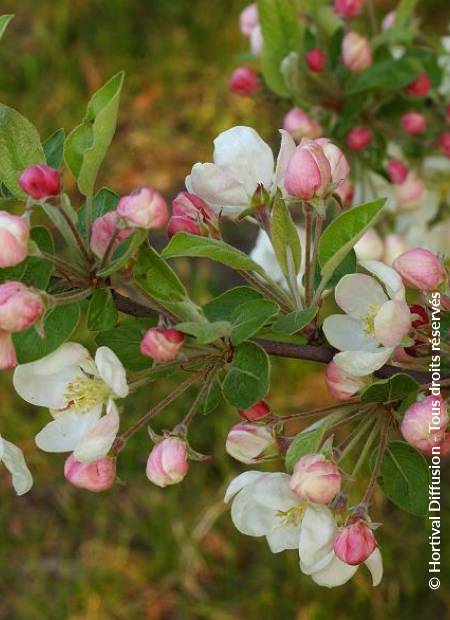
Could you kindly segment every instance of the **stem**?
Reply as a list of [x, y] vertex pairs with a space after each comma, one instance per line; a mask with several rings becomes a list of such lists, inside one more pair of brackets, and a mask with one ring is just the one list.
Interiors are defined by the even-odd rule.
[[377, 422], [372, 429], [362, 451], [361, 452], [355, 465], [350, 478], [354, 479], [357, 473], [364, 462], [365, 461], [373, 443], [380, 429], [380, 420], [377, 420]]
[[324, 216], [318, 212], [316, 214], [316, 220], [315, 231], [313, 252], [311, 260], [311, 268], [313, 280], [315, 274], [318, 255], [318, 249], [320, 237], [322, 230], [324, 220]]
[[40, 255], [45, 258], [53, 262], [57, 268], [59, 267], [66, 272], [70, 272], [75, 276], [81, 277], [87, 279], [87, 274], [81, 269], [65, 260], [61, 258], [41, 250], [40, 251]]
[[[238, 270], [239, 275], [255, 288], [261, 292], [264, 296], [274, 301], [286, 312], [292, 311], [291, 303], [283, 291], [283, 301], [278, 298], [276, 293], [264, 285], [257, 277], [250, 273], [242, 270]], [[286, 300], [288, 300], [288, 304], [287, 305]]]
[[356, 399], [352, 399], [352, 402], [348, 401], [344, 404], [340, 403], [321, 408], [319, 408], [305, 412], [302, 412], [285, 416], [279, 416], [277, 421], [283, 422], [291, 420], [300, 418], [306, 415], [309, 416], [316, 415], [328, 412], [337, 409], [346, 407], [350, 407], [353, 405], [358, 405], [359, 403]]
[[388, 440], [390, 420], [390, 413], [385, 412], [381, 428], [380, 438], [380, 442], [378, 447], [376, 459], [370, 480], [363, 497], [360, 503], [367, 505], [370, 503], [379, 474], [381, 466], [384, 456]]
[[365, 434], [368, 429], [374, 422], [377, 419], [371, 416], [367, 420], [363, 420], [355, 434], [352, 438], [348, 443], [342, 452], [339, 458], [339, 462], [345, 459], [345, 458], [353, 449], [358, 443], [361, 438]]
[[311, 255], [312, 227], [313, 223], [312, 212], [312, 207], [304, 202], [305, 233], [306, 231], [305, 256], [305, 303], [306, 307], [310, 306], [312, 295], [312, 282], [311, 259]]
[[51, 296], [51, 302], [54, 306], [67, 304], [85, 299], [91, 295], [93, 289], [89, 288], [78, 291], [63, 293], [56, 295]]
[[109, 241], [104, 254], [101, 260], [98, 270], [100, 270], [106, 265], [115, 243], [120, 233], [120, 229], [116, 228], [114, 232]]
[[91, 230], [91, 226], [93, 217], [93, 199], [92, 195], [86, 197], [85, 210], [85, 222], [87, 234], [87, 240], [90, 245]]
[[88, 251], [86, 247], [85, 243], [75, 225], [69, 216], [61, 206], [57, 206], [58, 210], [61, 215], [64, 219], [68, 226], [78, 245], [82, 255], [87, 265], [91, 265], [91, 259]]
[[196, 414], [199, 406], [205, 394], [209, 388], [211, 383], [214, 378], [216, 373], [218, 370], [218, 366], [212, 366], [206, 374], [203, 384], [186, 415], [182, 421], [180, 425], [181, 426], [187, 429], [187, 428]]

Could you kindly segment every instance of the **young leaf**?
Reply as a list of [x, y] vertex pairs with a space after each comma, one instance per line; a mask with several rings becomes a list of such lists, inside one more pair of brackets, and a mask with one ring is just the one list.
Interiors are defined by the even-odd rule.
[[231, 331], [231, 324], [227, 321], [218, 321], [210, 323], [206, 322], [195, 322], [192, 321], [188, 322], [183, 322], [176, 325], [176, 329], [182, 332], [195, 337], [199, 344], [208, 344], [213, 342], [220, 338], [229, 336]]
[[313, 453], [317, 451], [323, 436], [325, 430], [321, 427], [309, 431], [305, 431], [298, 433], [290, 445], [286, 453], [285, 460], [286, 470], [290, 473], [300, 458], [306, 454]]
[[90, 300], [87, 319], [88, 329], [92, 331], [100, 331], [112, 328], [116, 325], [118, 318], [118, 312], [111, 293], [109, 289], [97, 289], [93, 294]]
[[294, 275], [297, 275], [300, 269], [301, 261], [301, 247], [298, 232], [287, 207], [283, 199], [279, 196], [277, 196], [273, 205], [271, 223], [271, 237], [274, 251], [279, 264], [284, 274], [288, 277], [290, 272], [289, 261], [289, 250], [292, 257]]
[[216, 376], [209, 386], [207, 392], [201, 405], [201, 409], [200, 410], [203, 415], [207, 415], [216, 409], [220, 403], [223, 397], [222, 388], [220, 381]]
[[[98, 218], [115, 209], [116, 209], [119, 199], [119, 195], [106, 187], [104, 187], [96, 192], [92, 202], [92, 219], [93, 221]], [[78, 210], [78, 227], [82, 234], [86, 234], [86, 225], [85, 220], [86, 206], [84, 205]]]
[[147, 329], [155, 325], [156, 319], [133, 319], [125, 322], [116, 328], [100, 332], [95, 338], [95, 341], [98, 346], [107, 346], [113, 350], [127, 369], [131, 371], [138, 371], [151, 368], [153, 364], [153, 360], [142, 355], [140, 351], [140, 343]]
[[128, 237], [122, 241], [113, 253], [110, 264], [97, 272], [98, 277], [106, 277], [120, 270], [125, 265], [146, 239], [149, 233], [145, 230], [141, 229], [134, 232]]
[[305, 309], [292, 312], [277, 319], [271, 326], [272, 331], [291, 335], [299, 331], [313, 320], [318, 311], [318, 307], [312, 307]]
[[65, 136], [65, 130], [62, 128], [57, 130], [46, 139], [42, 144], [45, 156], [46, 163], [53, 168], [59, 168], [61, 164], [63, 156], [63, 151]]
[[231, 289], [218, 296], [206, 304], [203, 308], [204, 313], [207, 319], [212, 322], [214, 321], [225, 320], [231, 321], [233, 313], [238, 306], [248, 301], [258, 299], [262, 299], [262, 295], [255, 289], [245, 286], [244, 286]]
[[413, 14], [416, 6], [419, 0], [400, 0], [395, 12], [395, 26], [400, 27], [406, 24], [406, 23], [410, 18]]
[[96, 178], [100, 167], [115, 132], [117, 120], [119, 101], [125, 73], [121, 72], [114, 76], [93, 95], [87, 106], [86, 113], [82, 123], [75, 128], [67, 137], [64, 148], [64, 157], [67, 165], [77, 180], [80, 192], [87, 196], [92, 195]]
[[10, 21], [14, 18], [14, 15], [9, 14], [11, 15], [4, 15], [0, 16], [0, 39], [2, 38]]
[[398, 399], [402, 399], [412, 393], [418, 392], [420, 386], [413, 378], [406, 374], [402, 373], [399, 373], [387, 379], [377, 381], [369, 386], [362, 392], [360, 397], [363, 402], [385, 402]]
[[248, 339], [255, 334], [265, 325], [267, 321], [278, 313], [279, 309], [277, 304], [268, 300], [262, 299], [255, 299], [243, 303], [237, 306], [232, 316], [232, 322], [231, 341], [233, 345], [238, 345]]
[[265, 397], [269, 387], [269, 360], [265, 351], [255, 344], [250, 342], [244, 342], [236, 348], [232, 362], [228, 366], [223, 384], [223, 392], [226, 399], [232, 406], [242, 409], [248, 408], [258, 401]]

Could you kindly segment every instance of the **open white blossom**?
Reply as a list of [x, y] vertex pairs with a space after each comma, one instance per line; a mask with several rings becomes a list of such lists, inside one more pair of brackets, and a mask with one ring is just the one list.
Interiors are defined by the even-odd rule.
[[[14, 386], [18, 394], [26, 401], [38, 406], [48, 407], [54, 419], [36, 436], [36, 443], [42, 450], [50, 452], [73, 452], [76, 460], [90, 462], [105, 456], [111, 447], [119, 429], [119, 417], [114, 400], [128, 396], [128, 388], [125, 371], [119, 359], [108, 347], [101, 347], [97, 350], [94, 361], [85, 347], [75, 343], [65, 343], [57, 350], [40, 360], [17, 367], [14, 374]], [[106, 405], [106, 415], [101, 415]]]
[[[278, 262], [271, 242], [266, 232], [260, 229], [253, 248], [250, 253], [250, 257], [263, 268], [270, 278], [287, 290], [288, 288], [285, 277]], [[302, 283], [303, 279], [305, 263], [305, 232], [302, 228], [298, 227], [297, 228], [301, 244], [301, 262], [297, 281], [300, 292], [304, 291]]]
[[33, 484], [33, 478], [27, 466], [22, 450], [12, 443], [0, 436], [0, 460], [11, 474], [12, 483], [17, 495], [21, 495], [27, 493], [31, 488]]

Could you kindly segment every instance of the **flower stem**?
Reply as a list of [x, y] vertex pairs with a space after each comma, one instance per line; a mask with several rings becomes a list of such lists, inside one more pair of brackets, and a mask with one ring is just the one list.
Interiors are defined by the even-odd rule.
[[313, 210], [311, 206], [304, 202], [303, 209], [304, 207], [305, 229], [306, 236], [305, 249], [305, 303], [306, 307], [309, 307], [312, 297], [312, 291], [313, 277], [311, 261], [312, 233], [313, 235]]
[[103, 256], [100, 263], [98, 270], [99, 271], [104, 267], [105, 267], [110, 256], [113, 250], [114, 245], [117, 240], [120, 233], [120, 229], [116, 228], [114, 232], [109, 241]]
[[59, 206], [57, 208], [59, 212], [65, 221], [71, 232], [73, 236], [76, 241], [82, 255], [87, 265], [91, 265], [91, 259], [88, 251], [86, 247], [85, 243], [76, 227], [74, 223], [63, 207]]
[[379, 443], [375, 462], [370, 480], [363, 497], [360, 503], [367, 505], [370, 503], [375, 487], [379, 474], [387, 445], [389, 433], [389, 427], [391, 419], [389, 412], [384, 412], [384, 418], [381, 425], [381, 429]]

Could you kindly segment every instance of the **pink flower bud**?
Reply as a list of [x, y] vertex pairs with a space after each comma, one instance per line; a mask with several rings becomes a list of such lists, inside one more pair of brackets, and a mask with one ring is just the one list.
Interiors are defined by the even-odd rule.
[[200, 223], [215, 223], [217, 219], [215, 212], [212, 210], [204, 200], [192, 193], [186, 192], [180, 192], [172, 202], [172, 212], [173, 216], [184, 216]]
[[409, 172], [404, 182], [395, 186], [395, 192], [399, 210], [404, 211], [408, 211], [413, 210], [420, 206], [425, 196], [425, 187], [421, 179], [412, 172]]
[[4, 211], [0, 211], [0, 268], [5, 268], [17, 265], [23, 261], [27, 256], [28, 252], [29, 230], [29, 223], [24, 218], [12, 215]]
[[399, 160], [395, 159], [391, 159], [388, 163], [387, 170], [389, 176], [392, 183], [397, 184], [402, 184], [405, 180], [407, 176], [409, 171], [407, 167], [404, 163]]
[[382, 31], [384, 32], [391, 29], [395, 25], [396, 17], [396, 11], [391, 11], [383, 18], [382, 25]]
[[344, 37], [342, 49], [342, 57], [345, 65], [351, 72], [360, 72], [368, 68], [372, 63], [372, 54], [369, 42], [364, 36], [354, 32], [348, 32]]
[[116, 459], [111, 457], [106, 457], [93, 462], [80, 462], [76, 460], [72, 453], [65, 462], [64, 469], [64, 475], [67, 480], [76, 487], [85, 489], [94, 492], [100, 492], [109, 489], [114, 483], [116, 475]]
[[146, 469], [146, 474], [149, 480], [158, 486], [163, 487], [181, 482], [187, 474], [189, 468], [188, 459], [188, 451], [186, 442], [180, 438], [173, 436], [165, 438], [154, 446], [148, 458]]
[[334, 5], [335, 11], [340, 15], [347, 18], [356, 17], [361, 13], [364, 1], [365, 0], [335, 0]]
[[[92, 252], [99, 258], [103, 258], [111, 240], [116, 231], [119, 222], [117, 212], [115, 211], [111, 211], [96, 219], [93, 223], [91, 229], [91, 237], [90, 244]], [[116, 250], [119, 244], [133, 232], [131, 229], [124, 229], [119, 232], [113, 244], [112, 253]]]
[[340, 529], [337, 534], [333, 545], [335, 554], [339, 559], [347, 564], [355, 566], [361, 564], [370, 556], [377, 546], [375, 538], [372, 531], [369, 527], [362, 519], [359, 519], [349, 525]]
[[201, 229], [199, 224], [196, 221], [184, 216], [172, 216], [169, 220], [167, 230], [167, 234], [169, 238], [179, 232], [185, 232], [201, 236], [206, 236], [207, 232]]
[[450, 453], [450, 433], [445, 433], [440, 440], [439, 440], [430, 444], [421, 451], [428, 456], [432, 456], [438, 453], [440, 457], [447, 457]]
[[332, 396], [337, 400], [348, 400], [368, 384], [367, 378], [363, 377], [355, 377], [338, 368], [332, 360], [327, 366], [325, 376], [325, 380], [328, 388]]
[[33, 165], [26, 168], [22, 173], [18, 181], [21, 188], [26, 194], [37, 200], [45, 199], [45, 198], [59, 194], [61, 190], [61, 179], [59, 171], [47, 165]]
[[415, 97], [419, 97], [426, 96], [430, 92], [431, 88], [431, 83], [430, 79], [426, 73], [420, 75], [408, 85], [405, 88], [405, 92], [411, 96]]
[[372, 134], [370, 130], [365, 128], [357, 127], [349, 131], [346, 137], [346, 144], [351, 150], [358, 151], [365, 149], [372, 141]]
[[394, 261], [393, 266], [401, 276], [407, 286], [423, 291], [432, 291], [439, 287], [446, 279], [446, 274], [445, 269], [442, 263], [433, 253], [426, 249], [420, 248], [415, 248], [405, 252]]
[[39, 293], [19, 282], [9, 281], [0, 286], [0, 330], [12, 333], [19, 332], [27, 329], [37, 322], [44, 312], [44, 305], [41, 297]]
[[153, 229], [163, 227], [166, 223], [168, 219], [168, 207], [165, 200], [160, 193], [148, 187], [144, 187], [126, 196], [122, 197], [118, 204], [117, 210], [118, 216], [124, 220], [125, 224], [131, 228]]
[[332, 182], [337, 186], [344, 182], [350, 171], [350, 167], [344, 154], [339, 147], [338, 147], [327, 138], [320, 138], [315, 141], [315, 143], [320, 145], [329, 162], [331, 171]]
[[258, 75], [256, 71], [249, 67], [238, 67], [233, 73], [230, 79], [229, 86], [231, 92], [240, 96], [251, 96], [257, 92], [261, 88], [261, 83]]
[[140, 350], [143, 355], [151, 358], [160, 363], [169, 362], [175, 359], [183, 347], [184, 341], [184, 336], [179, 330], [160, 327], [149, 328], [140, 344]]
[[439, 144], [442, 154], [447, 157], [450, 158], [450, 132], [445, 132], [440, 136], [439, 140]]
[[402, 435], [407, 442], [422, 451], [426, 452], [443, 440], [445, 436], [445, 432], [449, 422], [446, 403], [442, 396], [437, 396], [429, 395], [422, 400], [415, 403], [408, 408], [405, 413], [400, 428]]
[[305, 200], [309, 200], [317, 196], [322, 197], [329, 191], [329, 187], [332, 179], [331, 174], [331, 167], [329, 161], [320, 145], [308, 139], [304, 138], [296, 149], [289, 161], [286, 171], [284, 181], [286, 191], [292, 196]]
[[241, 33], [245, 36], [249, 37], [255, 27], [259, 24], [259, 20], [258, 11], [256, 3], [252, 3], [244, 8], [241, 13], [239, 20]]
[[344, 206], [347, 207], [351, 205], [353, 201], [354, 195], [354, 186], [352, 182], [347, 179], [345, 179], [342, 183], [335, 188], [335, 192], [340, 198]]
[[253, 422], [259, 421], [268, 416], [272, 412], [270, 405], [266, 401], [262, 400], [247, 409], [243, 410], [239, 410], [239, 415], [243, 418], [248, 421]]
[[225, 448], [227, 453], [238, 461], [248, 464], [253, 463], [263, 456], [266, 451], [274, 445], [274, 440], [272, 432], [266, 426], [248, 423], [238, 423], [230, 429], [226, 441]]
[[17, 365], [17, 361], [16, 354], [13, 342], [10, 333], [0, 330], [0, 370], [8, 369], [13, 368]]
[[325, 54], [321, 48], [317, 48], [309, 50], [306, 54], [306, 62], [309, 69], [313, 72], [319, 73], [323, 71], [325, 67], [326, 63], [326, 58]]
[[283, 122], [283, 128], [290, 133], [298, 141], [304, 137], [312, 139], [318, 138], [322, 133], [322, 128], [318, 122], [312, 117], [299, 108], [294, 106], [285, 116]]
[[302, 499], [319, 504], [328, 504], [340, 490], [341, 486], [341, 475], [335, 463], [327, 460], [321, 453], [315, 454], [307, 454], [300, 459], [295, 466], [291, 479], [290, 486], [291, 490], [295, 493]]
[[425, 132], [427, 128], [427, 121], [424, 115], [418, 112], [412, 111], [407, 113], [402, 116], [401, 121], [402, 125], [406, 132], [412, 135], [419, 135]]

